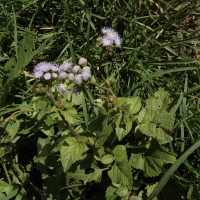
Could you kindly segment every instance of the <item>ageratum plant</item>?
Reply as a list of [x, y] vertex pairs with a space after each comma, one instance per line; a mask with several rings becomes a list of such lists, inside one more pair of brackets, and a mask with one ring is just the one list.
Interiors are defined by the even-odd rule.
[[[122, 45], [122, 40], [118, 33], [111, 28], [102, 28], [102, 35], [96, 39], [96, 46], [102, 49], [97, 63], [91, 65], [87, 58], [81, 57], [75, 64], [68, 59], [59, 65], [44, 61], [36, 64], [31, 75], [35, 80], [32, 89], [33, 95], [28, 104], [24, 103], [18, 107], [11, 117], [5, 119], [4, 128], [11, 137], [17, 139], [17, 132], [37, 134], [37, 152], [32, 161], [32, 165], [25, 166], [27, 173], [22, 173], [19, 179], [12, 173], [13, 181], [11, 185], [13, 193], [11, 196], [21, 200], [25, 193], [25, 189], [30, 179], [35, 180], [30, 183], [38, 199], [93, 199], [95, 195], [103, 199], [147, 199], [157, 184], [157, 177], [164, 172], [165, 165], [174, 163], [176, 159], [170, 152], [166, 144], [172, 141], [170, 134], [173, 128], [176, 109], [171, 104], [169, 93], [162, 88], [146, 99], [142, 99], [138, 96], [118, 97], [112, 89], [112, 84], [102, 64], [109, 54]], [[37, 177], [31, 178], [28, 173], [33, 171], [37, 172]], [[9, 191], [5, 190], [3, 196], [9, 195]], [[20, 131], [21, 125], [28, 127]], [[17, 173], [21, 173], [21, 169], [16, 167]], [[104, 96], [98, 95], [100, 89]], [[18, 119], [21, 114], [26, 118]], [[0, 183], [6, 185], [5, 180]], [[97, 76], [91, 75], [98, 72]], [[6, 174], [9, 181], [10, 175]], [[146, 184], [149, 180], [151, 184]]]

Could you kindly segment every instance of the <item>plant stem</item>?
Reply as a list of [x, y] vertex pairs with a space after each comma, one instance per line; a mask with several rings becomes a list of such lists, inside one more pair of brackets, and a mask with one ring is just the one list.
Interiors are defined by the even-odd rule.
[[[79, 139], [80, 139], [80, 135], [79, 135], [71, 124], [66, 120], [64, 116], [59, 109], [58, 111], [57, 109], [58, 114], [59, 114], [63, 121], [70, 130], [74, 136], [78, 138]], [[56, 101], [51, 89], [51, 83], [49, 83], [48, 88], [47, 96], [49, 97], [52, 103], [56, 106]], [[99, 85], [94, 83], [93, 85], [95, 85], [101, 87], [101, 88], [106, 90], [110, 92], [111, 94], [115, 95], [112, 91], [111, 89], [102, 87], [103, 86], [99, 86]], [[95, 146], [94, 144], [89, 141], [86, 141], [85, 144], [89, 147], [90, 147], [94, 148]], [[109, 153], [113, 154], [113, 153], [112, 149], [111, 149], [107, 147], [103, 148]], [[93, 83], [92, 81], [91, 83]]]
[[79, 136], [79, 135], [75, 130], [73, 126], [66, 120], [62, 113], [58, 110], [58, 112], [60, 116], [64, 122], [70, 130], [75, 136]]
[[105, 83], [108, 88], [107, 87], [107, 91], [108, 91], [113, 95], [115, 96], [114, 93], [111, 88], [110, 84], [104, 76], [103, 74], [102, 65], [102, 60], [104, 51], [103, 47], [100, 55], [99, 66], [99, 71], [101, 78]]
[[47, 95], [50, 99], [52, 103], [56, 106], [56, 101], [54, 95], [53, 95], [51, 87], [52, 87], [52, 82], [49, 82], [48, 86], [48, 90]]
[[111, 88], [104, 87], [94, 82], [90, 81], [88, 81], [89, 84], [94, 85], [104, 90], [108, 91], [111, 95], [115, 96], [115, 95]]
[[[64, 116], [61, 112], [60, 110], [57, 110], [58, 113], [66, 125], [74, 135], [79, 137], [79, 135], [75, 130], [73, 126], [66, 120]], [[52, 84], [51, 81], [48, 85], [48, 90], [47, 95], [50, 99], [54, 106], [55, 105], [57, 107], [55, 98], [52, 91], [51, 86], [52, 88]]]
[[4, 162], [2, 165], [7, 179], [8, 183], [11, 184], [11, 180], [7, 170], [6, 164]]

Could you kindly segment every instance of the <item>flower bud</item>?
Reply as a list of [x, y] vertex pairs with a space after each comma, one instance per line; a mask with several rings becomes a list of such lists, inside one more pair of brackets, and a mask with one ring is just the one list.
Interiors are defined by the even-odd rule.
[[44, 74], [44, 79], [46, 80], [50, 80], [51, 78], [51, 73], [48, 72]]
[[86, 66], [87, 64], [87, 59], [83, 57], [82, 56], [79, 60], [78, 64], [82, 66]]
[[102, 44], [102, 37], [98, 37], [96, 40], [96, 47], [100, 47]]
[[110, 95], [106, 98], [105, 105], [107, 108], [111, 108], [115, 106], [116, 102], [116, 98], [113, 96]]
[[55, 79], [58, 77], [58, 74], [54, 72], [52, 74], [52, 78]]

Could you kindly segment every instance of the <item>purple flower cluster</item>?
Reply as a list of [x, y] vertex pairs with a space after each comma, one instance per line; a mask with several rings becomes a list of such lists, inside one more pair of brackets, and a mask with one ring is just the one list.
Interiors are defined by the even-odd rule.
[[81, 85], [83, 82], [88, 80], [91, 76], [91, 69], [88, 65], [87, 67], [87, 59], [83, 58], [80, 58], [78, 64], [79, 65], [73, 65], [73, 63], [68, 61], [62, 62], [64, 63], [59, 66], [48, 62], [41, 62], [37, 64], [34, 68], [33, 74], [34, 78], [39, 79], [43, 79], [47, 80], [58, 79], [63, 80], [67, 79], [71, 81], [77, 83], [75, 84]]

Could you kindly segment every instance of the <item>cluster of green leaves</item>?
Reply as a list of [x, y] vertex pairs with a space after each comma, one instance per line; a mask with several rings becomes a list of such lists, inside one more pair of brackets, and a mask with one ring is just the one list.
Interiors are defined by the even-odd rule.
[[[19, 139], [20, 133], [25, 135], [29, 132], [43, 132], [37, 135], [37, 155], [34, 156], [32, 166], [26, 166], [28, 172], [35, 168], [41, 173], [43, 193], [43, 198], [54, 198], [59, 199], [67, 196], [71, 198], [77, 198], [77, 189], [79, 192], [79, 198], [83, 198], [86, 195], [84, 191], [79, 188], [95, 182], [107, 182], [104, 186], [104, 191], [106, 188], [106, 199], [114, 199], [118, 198], [125, 199], [132, 195], [133, 190], [140, 191], [145, 177], [151, 177], [158, 176], [163, 170], [164, 163], [174, 163], [175, 157], [161, 144], [169, 142], [169, 137], [166, 131], [170, 131], [174, 121], [174, 113], [168, 112], [169, 99], [168, 93], [161, 89], [154, 96], [148, 98], [143, 108], [139, 97], [130, 97], [128, 98], [120, 97], [116, 99], [116, 104], [113, 108], [107, 109], [101, 106], [101, 112], [98, 117], [90, 122], [88, 126], [83, 126], [83, 121], [74, 107], [73, 100], [71, 104], [66, 98], [62, 106], [58, 108], [50, 104], [49, 100], [44, 97], [34, 97], [29, 103], [29, 105], [20, 105], [15, 107], [15, 112], [5, 120], [2, 128], [7, 135], [8, 142]], [[75, 127], [76, 135], [71, 135], [71, 131], [67, 127], [65, 122], [68, 122]], [[27, 181], [30, 177], [23, 175], [23, 177], [15, 175], [19, 182]], [[164, 112], [168, 117], [168, 121], [164, 118], [157, 118], [158, 113]], [[22, 188], [15, 182], [15, 187], [18, 185], [19, 192], [17, 198], [22, 194]], [[144, 177], [139, 180], [135, 179], [142, 173]], [[140, 148], [140, 146], [143, 146], [137, 154], [134, 149]], [[26, 118], [18, 119], [25, 112]], [[129, 141], [125, 141], [127, 136], [130, 137]], [[25, 123], [30, 125], [25, 129]], [[80, 94], [77, 98], [83, 99]], [[146, 128], [141, 128], [146, 124]], [[11, 161], [16, 165], [15, 161]], [[80, 101], [81, 105], [84, 103]], [[52, 182], [54, 187], [52, 188]]]
[[[106, 199], [110, 200], [119, 199], [153, 199], [174, 198], [197, 199], [199, 195], [200, 176], [199, 167], [199, 124], [200, 116], [199, 97], [200, 81], [198, 57], [199, 45], [198, 40], [198, 25], [197, 15], [199, 11], [197, 0], [188, 3], [188, 1], [133, 0], [123, 1], [119, 0], [109, 1], [72, 1], [64, 0], [60, 2], [47, 0], [41, 2], [37, 0], [0, 1], [0, 23], [1, 27], [0, 42], [0, 161], [0, 199]], [[76, 57], [85, 56], [92, 67], [93, 77], [91, 85], [85, 85], [78, 96], [69, 91], [64, 95], [59, 94], [55, 89], [55, 84], [52, 89], [57, 102], [52, 103], [45, 93], [34, 94], [35, 88], [40, 84], [46, 89], [46, 83], [38, 83], [31, 78], [32, 66], [41, 60], [47, 60], [59, 63], [69, 58], [76, 63]], [[100, 60], [100, 49], [95, 47], [95, 39], [100, 35], [100, 29], [105, 26], [112, 27], [118, 31], [122, 37], [123, 43], [122, 49], [112, 51], [108, 54], [104, 54]], [[108, 82], [102, 81], [99, 75], [100, 66]], [[74, 85], [68, 85], [69, 90]], [[108, 104], [112, 98], [112, 104]]]

